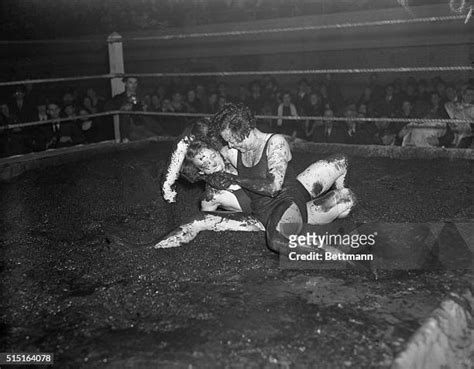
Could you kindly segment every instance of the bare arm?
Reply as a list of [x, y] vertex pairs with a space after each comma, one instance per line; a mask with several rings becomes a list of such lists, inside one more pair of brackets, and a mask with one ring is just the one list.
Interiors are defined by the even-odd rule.
[[267, 149], [268, 166], [267, 177], [263, 179], [246, 178], [240, 176], [235, 178], [235, 182], [246, 189], [260, 194], [272, 197], [276, 196], [278, 192], [282, 189], [283, 184], [288, 164], [291, 159], [291, 154], [289, 146], [284, 137], [280, 135], [275, 135], [270, 140]]
[[171, 203], [176, 201], [176, 192], [174, 188], [174, 185], [179, 176], [180, 171], [188, 148], [193, 139], [193, 136], [184, 136], [176, 145], [175, 149], [172, 153], [169, 162], [162, 184], [162, 193], [164, 198], [167, 202]]

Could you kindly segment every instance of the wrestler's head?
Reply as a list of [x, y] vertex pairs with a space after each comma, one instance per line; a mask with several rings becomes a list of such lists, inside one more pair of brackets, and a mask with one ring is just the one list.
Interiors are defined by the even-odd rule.
[[205, 142], [201, 141], [195, 141], [190, 144], [186, 155], [186, 159], [192, 163], [198, 170], [199, 174], [203, 175], [207, 175], [222, 171], [225, 169], [225, 164], [223, 159], [220, 153], [215, 149]]
[[256, 120], [250, 109], [242, 104], [238, 104], [228, 103], [215, 115], [214, 120], [215, 124], [219, 127], [221, 137], [226, 141], [229, 147], [244, 152], [248, 149], [248, 139], [252, 130], [256, 128]]

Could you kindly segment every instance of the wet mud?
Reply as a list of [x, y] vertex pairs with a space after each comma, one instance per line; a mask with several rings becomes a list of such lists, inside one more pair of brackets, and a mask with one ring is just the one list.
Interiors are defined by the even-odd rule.
[[[266, 249], [263, 233], [202, 233], [191, 243], [180, 248], [155, 250], [139, 246], [129, 248], [106, 241], [104, 229], [113, 229], [119, 234], [143, 245], [162, 236], [198, 211], [198, 201], [204, 188], [179, 182], [177, 204], [166, 204], [161, 197], [159, 186], [169, 144], [153, 144], [145, 149], [101, 155], [79, 162], [27, 173], [11, 182], [0, 184], [2, 221], [0, 351], [39, 351], [55, 353], [56, 368], [387, 368], [413, 332], [448, 293], [465, 288], [472, 282], [473, 274], [470, 270], [384, 271], [375, 282], [363, 273], [351, 270], [281, 270], [277, 256]], [[351, 158], [347, 183], [358, 196], [359, 202], [351, 217], [357, 221], [382, 222], [432, 222], [449, 221], [472, 222], [474, 218], [472, 162], [439, 160], [413, 161], [367, 158]], [[297, 169], [302, 170], [319, 156], [295, 153]]]

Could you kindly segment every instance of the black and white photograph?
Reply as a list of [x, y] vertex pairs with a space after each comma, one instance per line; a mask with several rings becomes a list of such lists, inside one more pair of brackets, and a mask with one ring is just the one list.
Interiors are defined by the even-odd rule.
[[474, 369], [474, 0], [0, 0], [0, 368], [202, 369]]

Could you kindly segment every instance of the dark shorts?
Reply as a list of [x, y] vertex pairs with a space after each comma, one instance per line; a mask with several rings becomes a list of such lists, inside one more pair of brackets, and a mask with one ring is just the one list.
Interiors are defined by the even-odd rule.
[[243, 189], [239, 189], [239, 190], [232, 191], [232, 192], [236, 197], [239, 204], [242, 210], [242, 213], [247, 214], [251, 214], [252, 212], [251, 199]]
[[284, 202], [291, 204], [291, 202], [295, 203], [299, 208], [303, 222], [307, 223], [308, 216], [306, 203], [311, 200], [311, 196], [301, 183], [295, 179], [285, 183], [281, 191], [274, 197], [260, 195], [246, 190], [246, 192], [251, 201], [252, 213], [262, 224], [266, 226], [269, 220], [274, 213], [275, 208], [279, 205]]

